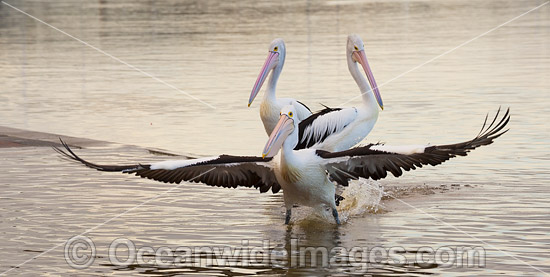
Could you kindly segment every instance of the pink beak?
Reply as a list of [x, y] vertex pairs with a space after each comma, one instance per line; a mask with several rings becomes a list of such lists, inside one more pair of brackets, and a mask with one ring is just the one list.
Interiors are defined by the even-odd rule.
[[291, 134], [294, 129], [294, 121], [289, 117], [285, 114], [280, 116], [280, 119], [276, 126], [272, 132], [264, 148], [262, 155], [263, 158], [268, 157], [272, 157], [276, 155], [282, 146], [287, 137]]
[[277, 59], [279, 55], [279, 53], [275, 52], [270, 52], [262, 68], [253, 88], [249, 99], [248, 106], [249, 107], [257, 95], [266, 79], [270, 70], [272, 69], [273, 65]]
[[381, 109], [383, 110], [383, 102], [380, 93], [373, 75], [367, 60], [364, 50], [359, 50], [361, 51], [354, 51], [352, 55], [355, 60], [362, 65], [363, 69], [367, 76], [367, 78], [376, 98], [377, 101]]

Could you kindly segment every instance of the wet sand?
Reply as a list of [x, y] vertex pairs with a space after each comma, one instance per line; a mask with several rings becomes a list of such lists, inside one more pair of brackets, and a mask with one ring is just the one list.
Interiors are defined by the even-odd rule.
[[109, 143], [96, 140], [53, 134], [26, 130], [1, 126], [0, 127], [0, 148], [15, 147], [41, 147], [62, 146], [59, 142], [60, 138], [67, 141], [71, 141], [71, 146], [85, 147], [88, 146], [97, 146], [106, 145]]

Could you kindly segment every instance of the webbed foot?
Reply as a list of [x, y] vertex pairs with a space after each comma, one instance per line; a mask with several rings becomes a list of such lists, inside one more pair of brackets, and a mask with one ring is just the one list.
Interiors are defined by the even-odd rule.
[[286, 211], [285, 224], [288, 225], [290, 221], [291, 217], [291, 209], [287, 209]]
[[335, 218], [336, 224], [340, 225], [340, 222], [338, 212], [336, 208], [333, 208], [332, 211], [333, 217]]

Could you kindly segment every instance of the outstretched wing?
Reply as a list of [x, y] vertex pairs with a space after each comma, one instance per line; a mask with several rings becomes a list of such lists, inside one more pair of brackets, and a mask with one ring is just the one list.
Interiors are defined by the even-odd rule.
[[323, 159], [325, 167], [331, 178], [343, 185], [347, 185], [350, 179], [367, 178], [371, 178], [375, 180], [381, 179], [386, 177], [388, 172], [391, 172], [395, 177], [402, 176], [403, 170], [407, 171], [422, 167], [424, 165], [438, 165], [456, 156], [466, 156], [468, 152], [478, 147], [491, 144], [497, 138], [509, 130], [501, 131], [507, 124], [510, 118], [508, 109], [498, 124], [496, 124], [500, 110], [500, 108], [492, 122], [486, 129], [487, 117], [479, 134], [472, 140], [460, 143], [444, 145], [434, 145], [390, 146], [379, 144], [370, 144], [365, 146], [353, 148], [349, 150], [338, 152], [330, 152], [319, 150], [315, 152]]
[[330, 136], [339, 133], [357, 117], [357, 110], [354, 108], [347, 108], [343, 109], [339, 108], [333, 108], [325, 107], [324, 109], [317, 112], [307, 118], [299, 123], [299, 141], [294, 150], [306, 149], [312, 147], [325, 141]]
[[270, 190], [276, 194], [281, 188], [275, 177], [271, 163], [269, 158], [223, 155], [211, 157], [195, 159], [166, 161], [149, 164], [113, 165], [101, 165], [89, 162], [76, 155], [65, 142], [61, 141], [66, 151], [53, 146], [57, 152], [70, 159], [81, 163], [86, 166], [100, 171], [119, 172], [131, 174], [145, 178], [167, 183], [179, 183], [183, 181], [202, 183], [212, 186], [234, 188], [239, 186], [248, 187], [253, 187], [260, 190], [262, 193]]

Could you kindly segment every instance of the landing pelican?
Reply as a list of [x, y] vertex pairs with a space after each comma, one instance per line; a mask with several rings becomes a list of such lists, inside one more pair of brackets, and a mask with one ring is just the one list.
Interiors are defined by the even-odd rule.
[[[175, 160], [144, 164], [118, 165], [101, 165], [89, 162], [76, 155], [67, 144], [61, 141], [66, 151], [53, 147], [57, 152], [88, 167], [102, 171], [120, 172], [169, 183], [179, 183], [183, 181], [201, 182], [211, 186], [234, 188], [240, 186], [257, 188], [262, 192], [272, 191], [277, 194], [282, 188], [286, 211], [286, 225], [290, 221], [293, 204], [305, 205], [320, 209], [331, 208], [336, 224], [340, 223], [334, 197], [335, 185], [328, 179], [330, 178], [343, 185], [347, 185], [349, 180], [361, 178], [383, 179], [389, 171], [396, 177], [401, 176], [403, 172], [418, 168], [424, 165], [438, 165], [456, 156], [466, 156], [468, 152], [480, 146], [488, 145], [508, 130], [501, 131], [509, 121], [509, 109], [497, 124], [498, 112], [490, 125], [486, 128], [487, 116], [479, 134], [471, 140], [455, 144], [439, 145], [390, 146], [379, 144], [370, 144], [339, 152], [311, 149], [294, 150], [298, 140], [298, 122], [294, 106], [285, 106], [281, 111], [280, 118], [263, 151], [262, 157], [221, 155], [213, 157], [185, 160]], [[273, 157], [282, 148], [281, 153]]]
[[270, 43], [269, 50], [269, 54], [263, 66], [251, 92], [248, 104], [250, 106], [258, 94], [269, 73], [272, 72], [268, 83], [266, 92], [260, 106], [260, 116], [267, 134], [270, 135], [278, 120], [280, 110], [287, 105], [291, 105], [295, 107], [296, 115], [299, 120], [304, 120], [312, 114], [311, 110], [304, 104], [292, 98], [276, 98], [276, 85], [284, 65], [286, 53], [286, 47], [284, 41], [278, 37]]

